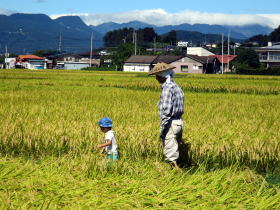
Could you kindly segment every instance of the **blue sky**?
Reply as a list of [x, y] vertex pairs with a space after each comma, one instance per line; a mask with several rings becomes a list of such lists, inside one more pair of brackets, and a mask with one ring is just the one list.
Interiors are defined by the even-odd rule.
[[46, 14], [54, 18], [63, 15], [78, 15], [88, 24], [96, 25], [105, 22], [112, 21], [121, 23], [133, 20], [148, 21], [156, 25], [177, 24], [185, 22], [192, 23], [226, 24], [231, 25], [235, 23], [239, 25], [258, 23], [275, 27], [280, 24], [280, 0], [236, 0], [232, 1], [220, 0], [171, 0], [167, 1], [163, 0], [140, 0], [136, 1], [126, 0], [51, 0], [1, 0], [0, 13], [5, 14], [10, 14], [15, 12], [28, 13], [41, 13]]

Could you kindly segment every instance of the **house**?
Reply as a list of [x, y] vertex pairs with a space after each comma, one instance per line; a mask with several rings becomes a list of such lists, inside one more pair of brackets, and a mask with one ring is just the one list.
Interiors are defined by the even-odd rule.
[[20, 68], [33, 69], [46, 69], [47, 62], [45, 58], [34, 55], [19, 55], [17, 59], [16, 60], [16, 67]]
[[210, 48], [217, 48], [217, 44], [215, 43], [210, 43], [205, 45], [207, 46], [205, 47]]
[[112, 54], [106, 50], [101, 50], [98, 54], [101, 56], [107, 56]]
[[257, 48], [254, 50], [258, 53], [259, 59], [260, 62], [265, 64], [267, 68], [270, 67], [279, 67], [280, 65], [280, 43], [275, 43], [269, 42], [268, 45], [269, 46]]
[[113, 63], [112, 59], [108, 58], [109, 59], [103, 59], [102, 64], [103, 66], [107, 66], [108, 67], [112, 66]]
[[[223, 72], [232, 72], [232, 70], [230, 68], [230, 62], [231, 62], [238, 57], [236, 56], [238, 55], [214, 55], [209, 57], [216, 57], [221, 64], [223, 63], [223, 68]], [[221, 72], [222, 70], [222, 69], [220, 70]]]
[[153, 66], [153, 64], [154, 60], [159, 56], [153, 55], [132, 55], [134, 56], [130, 56], [125, 62], [123, 66], [123, 71], [128, 72], [149, 72]]
[[208, 74], [216, 73], [218, 72], [221, 64], [215, 57], [211, 56], [206, 56], [190, 55], [186, 55], [175, 61], [170, 63], [172, 65], [176, 67], [174, 70], [177, 73], [193, 73], [197, 74], [210, 73]]
[[81, 56], [80, 61], [80, 62], [87, 63], [91, 63], [91, 66], [98, 67], [100, 67], [101, 61], [100, 57], [102, 56], [98, 53], [92, 51], [92, 53], [89, 52], [91, 51], [85, 51], [87, 52], [80, 53], [79, 56]]
[[5, 58], [5, 65], [6, 69], [14, 69], [15, 67], [16, 62], [16, 58]]
[[149, 52], [170, 52], [175, 50], [176, 48], [176, 46], [168, 45], [166, 46], [165, 46], [161, 48], [146, 48], [146, 51]]
[[64, 68], [62, 69], [71, 70], [79, 70], [83, 68], [87, 68], [90, 67], [90, 63], [86, 62], [65, 62], [62, 64], [60, 65]]
[[[96, 53], [93, 52], [91, 56], [90, 51], [89, 51], [87, 52], [86, 52], [78, 54], [63, 54], [53, 57], [53, 64], [54, 68], [59, 69], [80, 69], [88, 67], [90, 67], [90, 63], [92, 67], [93, 66], [99, 67], [100, 65], [100, 55]], [[92, 59], [89, 58], [92, 57]]]
[[207, 56], [187, 55], [183, 56], [165, 55], [159, 55], [157, 56], [132, 56], [126, 60], [123, 69], [124, 71], [137, 72], [148, 72], [158, 63], [163, 62], [177, 67], [173, 70], [177, 73], [218, 73], [221, 63], [214, 57]]
[[188, 47], [187, 50], [187, 54], [192, 55], [205, 56], [216, 55], [207, 49], [203, 47]]
[[57, 58], [57, 62], [79, 62], [81, 58], [81, 56], [73, 54], [61, 54], [63, 55], [59, 55]]

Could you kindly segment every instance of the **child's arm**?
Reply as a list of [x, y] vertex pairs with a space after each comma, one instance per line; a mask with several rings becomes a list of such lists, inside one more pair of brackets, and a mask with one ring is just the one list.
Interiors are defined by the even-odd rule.
[[112, 140], [108, 141], [109, 142], [102, 144], [100, 144], [96, 147], [100, 148], [104, 148], [112, 144]]
[[103, 154], [105, 152], [105, 148], [102, 148], [100, 152], [100, 154]]

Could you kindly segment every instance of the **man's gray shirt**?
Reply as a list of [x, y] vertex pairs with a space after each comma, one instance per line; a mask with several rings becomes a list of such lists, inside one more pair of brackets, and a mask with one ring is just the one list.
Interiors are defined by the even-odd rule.
[[161, 130], [161, 131], [165, 130], [172, 119], [180, 119], [182, 115], [184, 112], [184, 94], [180, 87], [171, 79], [169, 82], [166, 82], [162, 84], [162, 91], [158, 105], [159, 109], [159, 114], [161, 122], [160, 124]]

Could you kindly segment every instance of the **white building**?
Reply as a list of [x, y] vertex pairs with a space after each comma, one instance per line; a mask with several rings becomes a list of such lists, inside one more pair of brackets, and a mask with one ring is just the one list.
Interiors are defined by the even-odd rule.
[[46, 69], [46, 61], [44, 60], [30, 60], [27, 62], [22, 63], [22, 66], [27, 69]]
[[5, 63], [6, 69], [14, 69], [15, 67], [16, 62], [16, 58], [5, 58]]
[[272, 42], [268, 42], [268, 46], [266, 47], [264, 47], [256, 48], [256, 52], [258, 53], [259, 59], [260, 62], [265, 64], [267, 68], [270, 67], [279, 67], [280, 65], [280, 43], [277, 43], [273, 44]]
[[132, 56], [128, 58], [125, 62], [123, 67], [123, 71], [128, 72], [149, 72], [152, 67], [153, 61], [158, 57], [156, 56], [148, 56], [142, 55], [144, 56], [138, 55], [140, 56]]
[[71, 70], [81, 70], [79, 69], [90, 67], [90, 64], [87, 62], [64, 62], [64, 69]]
[[215, 54], [206, 49], [202, 47], [188, 47], [187, 50], [187, 54], [190, 55], [205, 56], [215, 55]]

